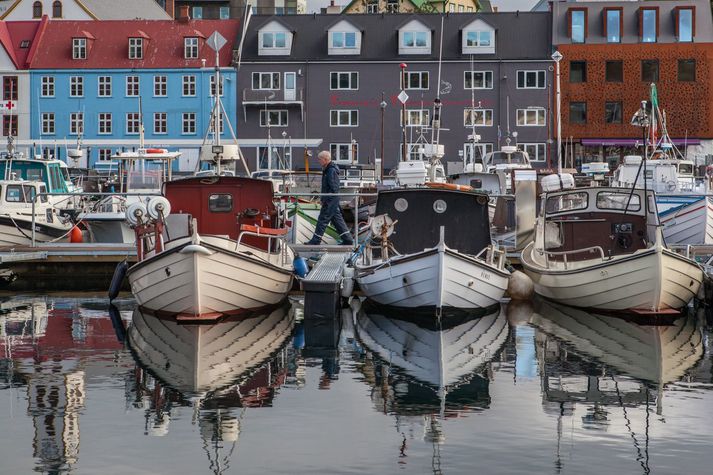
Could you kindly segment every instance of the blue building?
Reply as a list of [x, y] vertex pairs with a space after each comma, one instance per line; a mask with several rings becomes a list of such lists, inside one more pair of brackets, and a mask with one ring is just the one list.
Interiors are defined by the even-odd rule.
[[[231, 65], [233, 46], [238, 34], [238, 22], [233, 20], [213, 21], [47, 21], [44, 30], [39, 32], [30, 66], [31, 114], [30, 141], [26, 145], [30, 153], [41, 153], [63, 159], [67, 158], [67, 149], [76, 149], [80, 140], [86, 156], [78, 165], [92, 167], [107, 160], [118, 151], [138, 148], [141, 124], [143, 124], [146, 148], [165, 148], [182, 152], [177, 168], [182, 171], [196, 170], [200, 147], [210, 126], [210, 141], [213, 127], [208, 123], [215, 100], [215, 53], [206, 41], [215, 30], [228, 41], [219, 54], [222, 88], [221, 101], [234, 131], [236, 112], [236, 71]], [[229, 127], [221, 121], [223, 141], [231, 137]]]

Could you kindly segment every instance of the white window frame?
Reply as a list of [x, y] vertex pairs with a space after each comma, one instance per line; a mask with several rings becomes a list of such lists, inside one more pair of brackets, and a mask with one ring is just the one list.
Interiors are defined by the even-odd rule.
[[[219, 134], [223, 135], [224, 133], [224, 129], [223, 116], [221, 115], [219, 116], [218, 117], [218, 127], [220, 130]], [[214, 120], [210, 120], [209, 123], [209, 133], [211, 134], [215, 134], [214, 129], [215, 129], [214, 124]]]
[[270, 122], [269, 127], [287, 127], [289, 122], [289, 115], [287, 109], [261, 109], [260, 112], [259, 122], [260, 127], [268, 127], [268, 120], [272, 114], [277, 114], [277, 123]]
[[[280, 72], [253, 72], [252, 75], [251, 82], [252, 90], [280, 90]], [[264, 88], [262, 86], [262, 79], [264, 75], [270, 75], [270, 87]], [[255, 89], [255, 79], [256, 75], [259, 77], [258, 82], [259, 87]]]
[[430, 114], [430, 109], [406, 109], [406, 127], [425, 127], [429, 126]]
[[[358, 36], [357, 32], [353, 31], [332, 31], [329, 36], [330, 48], [340, 50], [340, 49], [351, 50], [358, 48]], [[347, 40], [348, 36], [353, 36], [353, 46], [347, 46]], [[335, 39], [341, 38], [341, 45], [338, 45]]]
[[466, 142], [463, 147], [464, 159], [465, 163], [473, 163], [474, 159], [473, 150], [478, 148], [480, 151], [479, 156], [482, 162], [484, 155], [493, 151], [493, 144], [491, 143], [477, 142], [479, 143]]
[[[97, 135], [111, 135], [113, 132], [113, 122], [112, 113], [105, 112], [98, 114], [98, 122]], [[104, 131], [101, 130], [104, 129]]]
[[[541, 107], [529, 107], [531, 108], [519, 109], [516, 110], [516, 125], [519, 127], [541, 127], [546, 126], [546, 109]], [[529, 123], [528, 117], [533, 115], [535, 116], [535, 124]]]
[[[330, 72], [330, 90], [359, 90], [359, 72], [347, 71], [346, 72], [340, 71], [336, 71], [334, 72]], [[348, 79], [349, 87], [340, 87], [341, 79], [345, 74]], [[333, 79], [336, 75], [337, 81], [337, 88], [333, 87]]]
[[128, 59], [139, 60], [143, 59], [143, 38], [132, 37], [129, 38]]
[[112, 76], [97, 76], [97, 93], [98, 97], [112, 97]]
[[[405, 74], [405, 89], [414, 90], [428, 90], [430, 86], [430, 79], [428, 71], [407, 71]], [[417, 84], [412, 84], [412, 77], [417, 77]], [[423, 82], [424, 76], [426, 79], [426, 87], [423, 87]]]
[[74, 60], [82, 60], [87, 59], [87, 38], [72, 38], [72, 56]]
[[[520, 143], [519, 145], [521, 149], [528, 153], [529, 159], [532, 162], [545, 162], [547, 159], [547, 144], [543, 142], [537, 143]], [[528, 147], [532, 147], [536, 147], [536, 153], [534, 157], [527, 149]], [[540, 150], [543, 151], [540, 156]]]
[[[463, 117], [464, 127], [468, 128], [473, 127], [493, 127], [493, 109], [473, 108], [465, 108]], [[477, 119], [476, 124], [470, 123], [469, 119]]]
[[125, 131], [126, 135], [139, 135], [141, 125], [141, 121], [139, 112], [130, 112], [125, 114]]
[[163, 75], [155, 75], [153, 78], [154, 87], [153, 92], [153, 97], [167, 97], [167, 76]]
[[69, 97], [84, 97], [84, 78], [81, 76], [70, 76], [70, 92]]
[[168, 133], [167, 114], [166, 112], [153, 112], [153, 126], [154, 124], [153, 131], [154, 135], [165, 135]]
[[199, 44], [198, 37], [184, 37], [184, 59], [197, 59], [199, 56]]
[[111, 160], [112, 155], [112, 149], [104, 148], [100, 148], [98, 151], [98, 160], [101, 161], [107, 161]]
[[196, 80], [196, 75], [182, 75], [182, 97], [196, 97], [197, 93]]
[[194, 112], [182, 112], [182, 120], [181, 135], [196, 135], [197, 127], [197, 114]]
[[[466, 48], [472, 48], [476, 49], [491, 48], [493, 44], [493, 30], [474, 30], [466, 30], [464, 33], [464, 40]], [[485, 34], [487, 34], [489, 38], [485, 41]], [[475, 38], [471, 38], [471, 34], [473, 34]]]
[[192, 9], [191, 14], [191, 18], [194, 19], [202, 19], [203, 17], [203, 7], [201, 6], [193, 6]]
[[[466, 90], [493, 89], [493, 71], [489, 70], [485, 71], [472, 71], [464, 71], [464, 89]], [[474, 77], [478, 75], [482, 75], [482, 81], [483, 87], [476, 87], [475, 84]], [[471, 84], [468, 88], [468, 80], [469, 74], [471, 79]]]
[[[287, 48], [287, 44], [288, 40], [287, 32], [283, 31], [261, 31], [260, 34], [260, 48], [270, 50], [278, 50], [282, 49]], [[283, 38], [283, 46], [278, 46], [278, 35]], [[269, 44], [267, 41], [268, 37], [270, 39]]]
[[[517, 85], [516, 83], [517, 89], [545, 89], [547, 84], [547, 75], [545, 70], [517, 70]], [[535, 75], [535, 79], [536, 87], [527, 87], [527, 81], [528, 75], [532, 75], [531, 74]], [[540, 78], [544, 79], [540, 86]], [[522, 87], [520, 79], [522, 75]]]
[[55, 113], [51, 112], [45, 112], [41, 114], [42, 120], [41, 135], [55, 135]]
[[[330, 127], [358, 127], [359, 123], [359, 111], [355, 109], [331, 109], [330, 112]], [[346, 117], [346, 121], [342, 120]]]
[[[359, 156], [358, 151], [359, 144], [356, 142], [354, 143], [330, 143], [330, 147], [329, 149], [334, 161], [339, 164], [343, 164], [352, 163], [352, 155], [353, 151], [352, 147], [356, 147], [356, 158], [358, 159]], [[340, 159], [340, 154], [342, 150], [346, 150], [346, 155], [348, 158], [344, 159]]]
[[[140, 94], [140, 77], [137, 75], [130, 75], [125, 77], [125, 93], [126, 97], [138, 97]], [[133, 93], [134, 86], [136, 89], [135, 94]]]
[[84, 119], [83, 112], [71, 112], [69, 118], [69, 135], [78, 135], [83, 134], [84, 130]]
[[55, 97], [55, 76], [42, 76], [41, 81], [41, 97]]
[[[429, 31], [425, 30], [405, 30], [401, 32], [400, 45], [403, 49], [419, 49], [430, 48], [430, 38]], [[425, 45], [418, 45], [419, 36], [425, 38]], [[407, 44], [407, 39], [410, 37], [412, 41], [409, 41], [413, 44]]]
[[221, 6], [219, 9], [219, 19], [223, 20], [231, 18], [230, 17], [230, 7], [228, 6]]

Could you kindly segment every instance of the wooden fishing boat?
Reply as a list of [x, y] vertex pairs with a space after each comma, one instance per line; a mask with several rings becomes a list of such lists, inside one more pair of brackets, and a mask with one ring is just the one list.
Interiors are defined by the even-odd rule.
[[668, 249], [665, 245], [656, 209], [653, 192], [637, 189], [596, 187], [564, 190], [542, 194], [542, 215], [537, 219], [535, 240], [523, 250], [521, 259], [525, 272], [533, 279], [535, 291], [546, 298], [572, 306], [611, 311], [645, 313], [662, 313], [681, 310], [697, 295], [702, 284], [703, 272], [697, 263]]
[[292, 285], [293, 273], [293, 254], [284, 241], [288, 229], [280, 227], [280, 216], [275, 207], [271, 183], [264, 180], [238, 177], [215, 176], [191, 178], [165, 183], [164, 196], [152, 199], [144, 210], [140, 204], [127, 209], [127, 218], [135, 225], [138, 263], [129, 268], [127, 274], [135, 297], [140, 306], [160, 314], [172, 315], [179, 319], [215, 319], [227, 314], [233, 314], [277, 304], [285, 298]]
[[356, 279], [361, 289], [367, 297], [378, 304], [402, 308], [420, 308], [440, 315], [452, 309], [473, 310], [487, 308], [498, 304], [505, 292], [510, 274], [504, 267], [504, 254], [492, 246], [488, 218], [488, 199], [486, 195], [456, 189], [456, 185], [441, 183], [433, 187], [405, 188], [381, 191], [377, 199], [376, 214], [378, 218], [372, 221], [373, 242], [365, 248], [361, 258], [356, 263]]

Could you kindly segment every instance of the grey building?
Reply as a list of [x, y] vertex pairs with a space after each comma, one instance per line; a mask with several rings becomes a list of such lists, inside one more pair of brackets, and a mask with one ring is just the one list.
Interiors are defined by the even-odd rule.
[[172, 16], [179, 17], [183, 7], [188, 7], [187, 13], [190, 17], [196, 19], [212, 19], [243, 18], [246, 6], [249, 2], [252, 7], [253, 13], [276, 15], [306, 13], [306, 0], [157, 0]]
[[[401, 155], [402, 139], [400, 91], [402, 79], [401, 65], [405, 63], [406, 136], [409, 158], [418, 158], [421, 148], [418, 144], [431, 135], [422, 128], [430, 124], [433, 102], [438, 93], [439, 75], [442, 109], [440, 142], [445, 146], [446, 162], [462, 162], [462, 157], [478, 156], [504, 144], [507, 136], [527, 150], [537, 166], [545, 167], [550, 153], [552, 88], [551, 27], [549, 13], [513, 12], [446, 15], [337, 15], [253, 16], [246, 33], [238, 73], [238, 135], [252, 169], [266, 166], [268, 133], [273, 154], [295, 157], [294, 168], [303, 167], [303, 150], [330, 149], [337, 160], [373, 164], [382, 151], [382, 109], [383, 113], [383, 159], [386, 170], [394, 167]], [[474, 129], [480, 140], [474, 144], [467, 139]], [[442, 58], [439, 69], [441, 23], [443, 27]]]

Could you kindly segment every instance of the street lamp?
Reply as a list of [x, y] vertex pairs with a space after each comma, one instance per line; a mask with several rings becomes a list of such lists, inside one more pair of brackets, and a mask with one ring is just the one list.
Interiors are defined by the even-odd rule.
[[381, 112], [381, 130], [380, 153], [380, 180], [384, 181], [383, 180], [384, 168], [384, 124], [385, 110], [387, 106], [387, 103], [384, 98], [384, 93], [382, 90], [382, 99], [379, 105]]
[[559, 51], [555, 51], [551, 56], [556, 65], [556, 102], [557, 124], [557, 155], [558, 173], [561, 173], [562, 168], [561, 147], [561, 99], [560, 76], [560, 62], [563, 58], [563, 56]]

